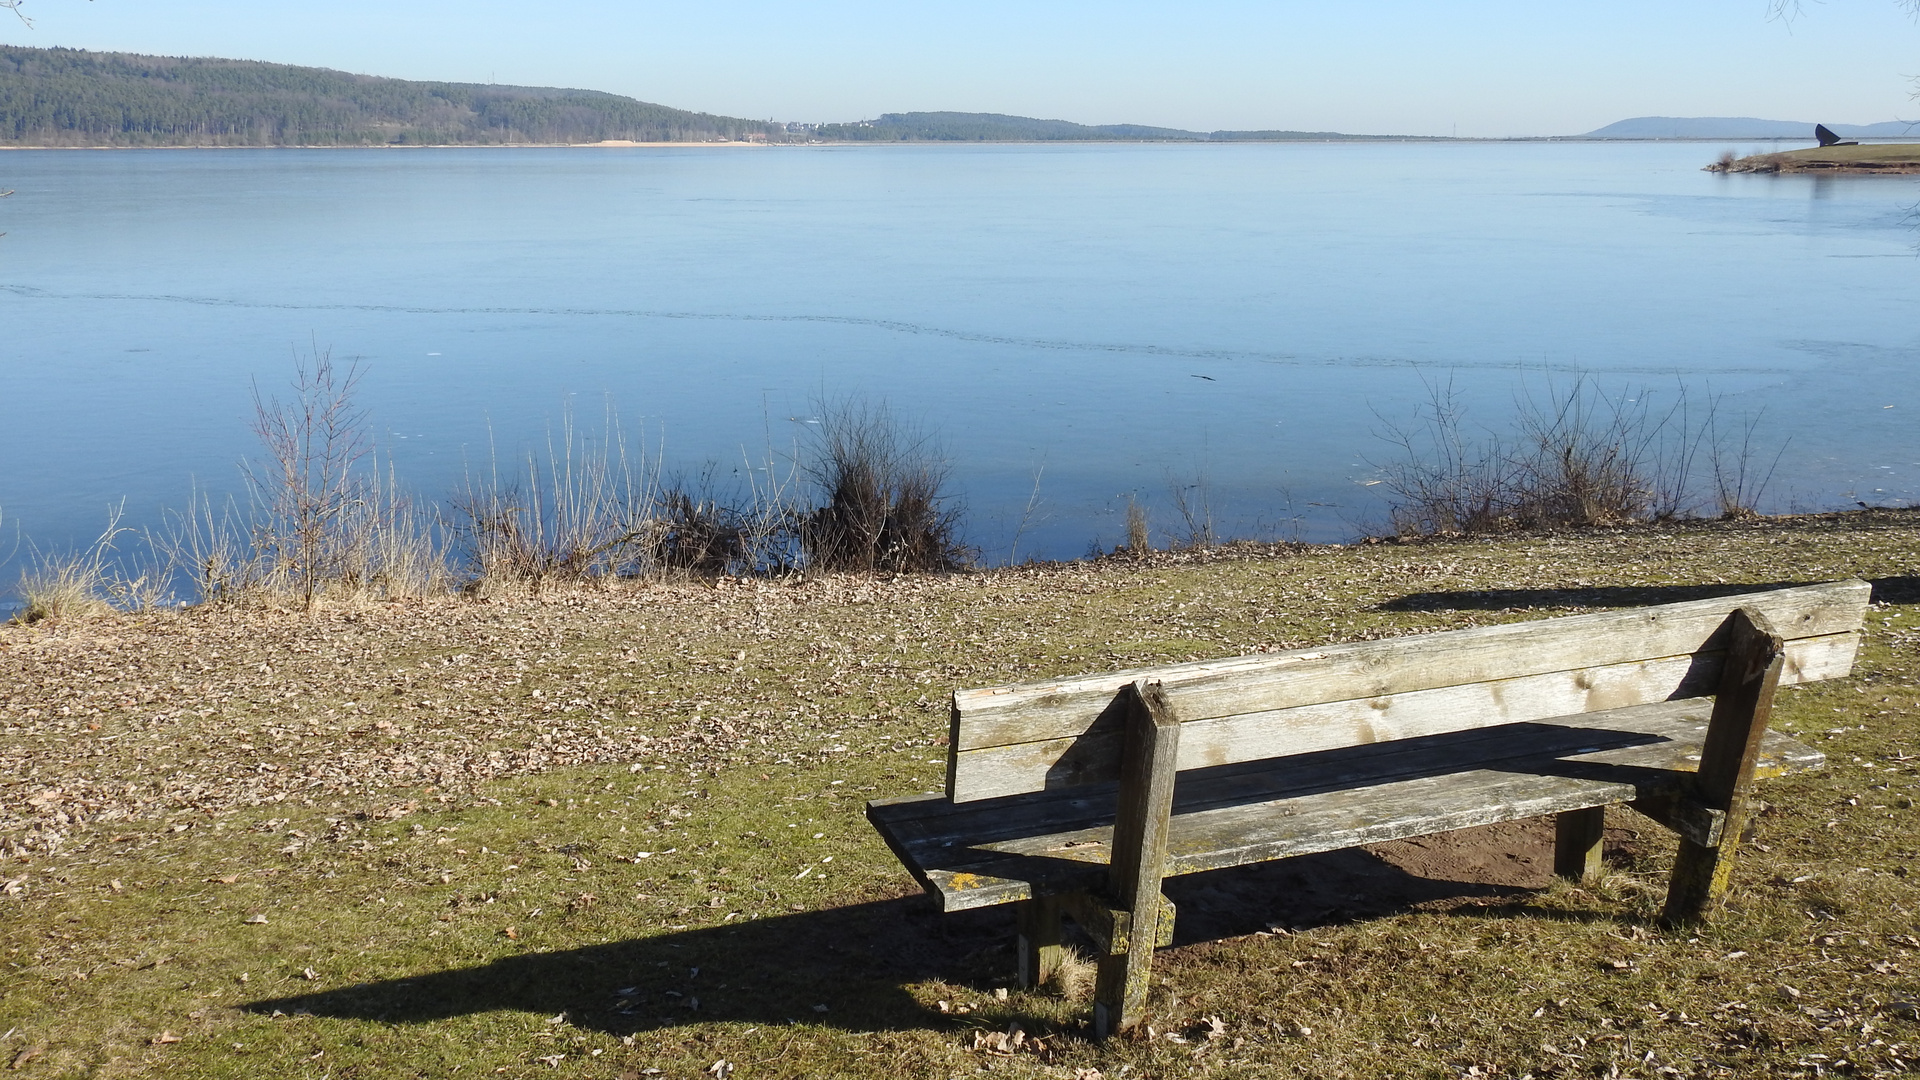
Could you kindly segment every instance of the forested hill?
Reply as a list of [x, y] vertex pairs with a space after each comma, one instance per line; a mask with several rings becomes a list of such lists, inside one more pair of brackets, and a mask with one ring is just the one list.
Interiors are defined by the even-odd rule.
[[579, 143], [609, 140], [702, 142], [783, 137], [780, 125], [685, 111], [596, 91], [411, 81], [260, 62], [206, 58], [178, 58], [0, 45], [0, 145], [95, 146], [232, 146]]
[[1228, 131], [1200, 132], [1140, 125], [1084, 125], [1071, 122], [986, 113], [940, 112], [887, 113], [870, 122], [819, 125], [809, 133], [815, 138], [831, 141], [887, 142], [894, 141], [1360, 141], [1396, 138], [1327, 132], [1281, 131]]

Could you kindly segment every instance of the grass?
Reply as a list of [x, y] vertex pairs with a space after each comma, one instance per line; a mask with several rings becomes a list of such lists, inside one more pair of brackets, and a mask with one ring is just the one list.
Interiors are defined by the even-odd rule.
[[[0, 1062], [20, 1061], [22, 1075], [704, 1077], [725, 1060], [736, 1076], [1166, 1076], [1897, 1076], [1920, 1056], [1920, 847], [1920, 540], [1915, 513], [1875, 514], [1339, 548], [1218, 550], [957, 575], [708, 584], [652, 582], [492, 601], [401, 602], [297, 617], [228, 607], [0, 629], [0, 967]], [[1593, 887], [1425, 879], [1404, 846], [1176, 881], [1182, 938], [1156, 961], [1151, 1035], [1098, 1047], [1084, 1039], [1084, 1001], [1012, 989], [1012, 918], [1004, 909], [937, 917], [861, 818], [864, 799], [939, 787], [946, 690], [1001, 681], [1500, 621], [1665, 598], [1674, 587], [1847, 577], [1880, 582], [1855, 678], [1784, 693], [1774, 721], [1826, 751], [1830, 769], [1764, 785], [1768, 807], [1724, 913], [1697, 935], [1667, 935], [1654, 921], [1673, 844], [1627, 810], [1611, 816], [1610, 877]], [[1515, 850], [1527, 866], [1551, 860], [1538, 829]], [[1420, 900], [1383, 905], [1388, 883]]]
[[129, 578], [113, 563], [115, 540], [126, 530], [119, 527], [120, 510], [117, 506], [109, 511], [109, 522], [97, 539], [84, 550], [61, 552], [34, 552], [29, 565], [22, 572], [17, 590], [23, 603], [13, 621], [26, 623], [84, 618], [112, 612], [115, 599], [128, 608], [146, 607], [154, 598], [147, 577]]
[[105, 596], [107, 578], [98, 562], [83, 554], [49, 557], [22, 575], [18, 589], [23, 604], [16, 618], [23, 623], [89, 616], [108, 612], [112, 609]]
[[1735, 159], [1728, 156], [1708, 167], [1710, 171], [1729, 172], [1770, 172], [1842, 171], [1902, 173], [1920, 172], [1920, 144], [1866, 144], [1854, 146], [1814, 147], [1782, 152], [1761, 154]]

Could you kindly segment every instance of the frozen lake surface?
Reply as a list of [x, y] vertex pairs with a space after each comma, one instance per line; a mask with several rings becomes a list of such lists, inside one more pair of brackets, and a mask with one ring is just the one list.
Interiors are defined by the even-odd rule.
[[1019, 553], [1068, 558], [1122, 539], [1121, 509], [1129, 492], [1171, 527], [1169, 487], [1204, 475], [1223, 531], [1343, 539], [1383, 521], [1375, 466], [1392, 455], [1375, 433], [1412, 415], [1431, 382], [1451, 380], [1477, 421], [1503, 422], [1517, 393], [1590, 372], [1604, 388], [1719, 396], [1728, 416], [1764, 410], [1762, 439], [1788, 442], [1767, 498], [1773, 510], [1910, 501], [1920, 490], [1918, 178], [1721, 176], [1700, 171], [1722, 148], [1709, 144], [1385, 143], [1269, 145], [1016, 145], [514, 150], [22, 151], [0, 154], [0, 300], [0, 507], [7, 529], [49, 548], [89, 539], [121, 499], [136, 526], [185, 503], [191, 484], [232, 491], [252, 446], [250, 386], [281, 391], [294, 353], [318, 348], [365, 364], [364, 402], [403, 482], [430, 498], [457, 488], [465, 471], [544, 440], [566, 406], [594, 425], [607, 407], [687, 472], [794, 444], [823, 396], [880, 399], [939, 434], [976, 544], [1004, 560], [1040, 473], [1039, 496]]

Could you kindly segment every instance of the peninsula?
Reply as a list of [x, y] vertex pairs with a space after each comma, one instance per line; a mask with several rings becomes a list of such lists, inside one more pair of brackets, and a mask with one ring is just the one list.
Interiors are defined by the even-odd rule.
[[1908, 175], [1920, 174], [1920, 143], [1838, 145], [1759, 154], [1736, 158], [1730, 154], [1707, 166], [1706, 171], [1729, 173], [1766, 173], [1779, 174], [1810, 173], [1864, 175], [1869, 174]]

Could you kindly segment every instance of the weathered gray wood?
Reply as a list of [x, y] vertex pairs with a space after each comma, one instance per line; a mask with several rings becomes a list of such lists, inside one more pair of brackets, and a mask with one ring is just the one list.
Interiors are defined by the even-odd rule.
[[1702, 807], [1688, 792], [1681, 791], [1659, 796], [1644, 796], [1629, 803], [1631, 808], [1665, 826], [1680, 836], [1704, 847], [1718, 847], [1724, 831], [1725, 812]]
[[1057, 895], [1040, 894], [1018, 904], [1018, 926], [1019, 986], [1030, 989], [1042, 985], [1052, 977], [1063, 959], [1061, 898]]
[[1601, 873], [1605, 822], [1605, 805], [1560, 812], [1556, 818], [1555, 874], [1580, 883], [1595, 878]]
[[[1115, 907], [1094, 894], [1083, 892], [1061, 893], [1061, 907], [1093, 941], [1098, 955], [1120, 955], [1131, 951], [1135, 930], [1132, 912]], [[1173, 943], [1176, 906], [1162, 894], [1160, 901], [1152, 945], [1165, 948]]]
[[[1167, 876], [1638, 799], [1672, 797], [1691, 777], [1703, 745], [1710, 701], [1673, 701], [1534, 724], [1183, 774], [1170, 823]], [[871, 803], [868, 815], [904, 863], [948, 911], [1022, 900], [1040, 892], [1102, 889], [1111, 850], [1114, 791], [1110, 786], [958, 805], [936, 795]], [[1776, 775], [1820, 766], [1822, 754], [1778, 733], [1768, 734], [1755, 775]]]
[[[1665, 605], [1152, 668], [956, 692], [953, 748], [961, 750], [1074, 736], [1086, 731], [1111, 704], [1118, 689], [1144, 676], [1159, 679], [1188, 722], [1226, 715], [1330, 701], [1378, 697], [1468, 683], [1598, 667], [1725, 648], [1720, 627], [1729, 612], [1742, 605], [1763, 612], [1788, 640], [1858, 632], [1871, 586], [1854, 580]], [[1211, 680], [1215, 686], [1205, 700], [1181, 695], [1185, 683]]]
[[1124, 952], [1109, 950], [1099, 958], [1094, 1000], [1094, 1026], [1096, 1039], [1132, 1028], [1143, 1017], [1156, 934], [1139, 930], [1156, 928], [1159, 922], [1160, 884], [1165, 866], [1182, 725], [1157, 682], [1141, 679], [1122, 691], [1126, 718], [1116, 821], [1111, 830], [1111, 849], [1106, 894], [1117, 908], [1130, 914], [1130, 931]]
[[[1548, 814], [1556, 815], [1555, 872], [1582, 881], [1600, 872], [1606, 805], [1627, 802], [1682, 834], [1664, 919], [1672, 924], [1700, 919], [1726, 889], [1754, 776], [1820, 765], [1818, 752], [1765, 731], [1776, 686], [1842, 676], [1851, 670], [1870, 586], [1854, 581], [1650, 608], [1172, 667], [1127, 681], [1111, 699], [1115, 675], [955, 693], [951, 719], [947, 796], [875, 801], [867, 813], [893, 850], [947, 910], [1019, 901], [1020, 981], [1029, 987], [1045, 980], [1059, 961], [1063, 907], [1100, 942], [1093, 1031], [1102, 1039], [1143, 1019], [1154, 947], [1172, 941], [1173, 912], [1159, 892], [1163, 877]], [[1708, 723], [1687, 699], [1718, 691]]]
[[[1542, 759], [1638, 743], [1681, 742], [1696, 750], [1710, 714], [1711, 702], [1700, 699], [1663, 703], [1634, 710], [1399, 741], [1190, 772], [1176, 793], [1175, 814], [1240, 802], [1254, 802], [1363, 785], [1388, 779], [1457, 771], [1515, 758]], [[1113, 811], [1115, 785], [1101, 785], [959, 805], [931, 796], [886, 801], [887, 834], [922, 844], [983, 843], [1012, 836], [1051, 832]], [[1691, 763], [1672, 748], [1663, 751], [1662, 763], [1691, 769]]]
[[[1382, 697], [1349, 699], [1188, 721], [1183, 725], [1180, 766], [1183, 770], [1558, 717], [1711, 693], [1719, 682], [1720, 654], [1677, 656], [1400, 693]], [[953, 774], [948, 797], [961, 802], [1111, 781], [1119, 769], [1119, 733], [1098, 728], [1080, 736], [952, 752]], [[1794, 683], [1842, 677], [1850, 671], [1858, 644], [1857, 634], [1838, 634], [1800, 640], [1789, 644], [1785, 680]], [[1185, 717], [1189, 701], [1204, 700], [1212, 691], [1211, 680], [1166, 687], [1168, 701]]]
[[[1309, 795], [1401, 778], [1504, 764], [1510, 770], [1566, 768], [1547, 759], [1613, 748], [1612, 762], [1664, 771], [1693, 769], [1712, 703], [1693, 699], [1556, 721], [1412, 740], [1189, 773], [1176, 797], [1176, 814], [1230, 804]], [[932, 795], [875, 804], [875, 818], [890, 838], [924, 847], [950, 847], [956, 844], [986, 844], [1016, 836], [1045, 834], [1070, 827], [1073, 823], [1111, 817], [1115, 789], [1110, 785], [1004, 800], [955, 805]], [[1098, 850], [1087, 857], [1105, 863], [1107, 853]], [[1798, 747], [1816, 763], [1818, 753]]]
[[1726, 892], [1748, 814], [1747, 796], [1762, 750], [1774, 697], [1784, 666], [1785, 642], [1764, 613], [1743, 607], [1729, 617], [1730, 641], [1723, 676], [1703, 745], [1700, 765], [1691, 785], [1691, 796], [1706, 808], [1726, 814], [1719, 845], [1710, 848], [1682, 837], [1661, 921], [1677, 926], [1703, 920]]

